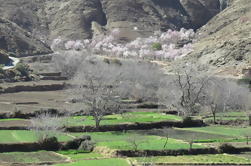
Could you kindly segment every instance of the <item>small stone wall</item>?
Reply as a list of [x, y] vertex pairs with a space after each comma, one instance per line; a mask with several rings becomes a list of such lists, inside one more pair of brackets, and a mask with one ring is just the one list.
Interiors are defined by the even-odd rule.
[[49, 91], [62, 90], [64, 89], [66, 85], [63, 83], [59, 84], [55, 84], [45, 85], [20, 85], [4, 88], [6, 89], [1, 89], [0, 94], [3, 93], [15, 93], [25, 91]]
[[219, 151], [214, 148], [203, 148], [199, 149], [190, 149], [192, 150], [187, 149], [169, 150], [134, 150], [118, 150], [116, 155], [118, 156], [135, 157], [153, 156], [169, 156], [186, 155], [190, 155], [207, 154], [219, 154]]
[[43, 150], [59, 150], [58, 148], [48, 147], [43, 147], [41, 144], [37, 143], [15, 143], [13, 144], [0, 144], [0, 151], [1, 153], [6, 152], [29, 152]]

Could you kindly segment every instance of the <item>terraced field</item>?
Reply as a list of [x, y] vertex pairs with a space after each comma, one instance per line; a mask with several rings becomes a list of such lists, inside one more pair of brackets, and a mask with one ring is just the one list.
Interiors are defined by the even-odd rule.
[[[154, 151], [161, 152], [166, 151], [174, 152], [179, 151], [188, 152], [191, 150], [206, 149], [213, 148], [217, 149], [220, 144], [225, 143], [229, 143], [237, 147], [251, 148], [250, 144], [247, 146], [247, 140], [251, 142], [251, 127], [210, 125], [202, 127], [167, 128], [167, 127], [145, 130], [128, 130], [97, 132], [71, 132], [61, 131], [53, 135], [57, 137], [58, 141], [63, 142], [69, 141], [84, 135], [89, 135], [95, 144], [94, 152], [87, 152], [79, 150], [61, 150], [53, 152], [49, 151], [18, 152], [0, 153], [0, 165], [11, 166], [14, 162], [17, 166], [36, 165], [73, 166], [126, 166], [152, 164], [170, 164], [174, 163], [179, 164], [233, 164], [237, 165], [244, 164], [251, 164], [251, 158], [249, 152], [238, 154], [204, 154], [196, 155], [144, 156], [138, 157], [118, 156], [116, 153], [120, 151], [135, 151], [139, 152]], [[70, 107], [69, 103], [65, 102], [67, 96], [64, 90], [49, 90], [44, 89], [40, 91], [24, 91], [0, 94], [0, 106], [2, 115], [13, 115], [13, 117], [5, 117], [0, 120], [0, 127], [7, 127], [11, 130], [0, 130], [0, 145], [13, 144], [19, 144], [37, 142], [39, 139], [39, 131], [27, 130], [31, 126], [29, 116], [25, 117], [20, 116], [20, 114], [29, 114], [42, 109], [46, 110], [50, 109], [63, 110]], [[101, 127], [105, 125], [110, 125], [114, 126], [119, 125], [142, 124], [146, 123], [149, 124], [159, 122], [182, 122], [183, 118], [174, 114], [167, 114], [164, 109], [146, 108], [141, 108], [146, 103], [139, 103], [129, 100], [122, 101], [126, 107], [126, 113], [109, 115], [105, 116], [101, 122]], [[92, 116], [68, 116], [64, 118], [67, 122], [67, 127], [84, 127], [88, 126], [95, 127], [95, 122]], [[248, 120], [246, 113], [240, 112], [226, 112], [217, 114], [217, 121], [224, 120], [234, 120], [238, 119], [246, 121]], [[57, 80], [42, 81], [25, 83], [24, 86], [34, 86], [58, 84], [64, 84], [65, 81]], [[15, 84], [3, 84], [1, 88], [5, 88], [22, 85], [22, 83]], [[22, 127], [27, 128], [21, 130], [11, 129], [11, 127]], [[208, 116], [202, 120], [207, 121], [212, 120], [212, 117]], [[199, 119], [204, 116], [199, 116], [195, 119]]]

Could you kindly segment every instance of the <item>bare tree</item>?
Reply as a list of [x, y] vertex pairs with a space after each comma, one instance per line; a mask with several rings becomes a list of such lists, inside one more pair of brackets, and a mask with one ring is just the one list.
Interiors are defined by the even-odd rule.
[[135, 99], [139, 101], [151, 101], [149, 100], [156, 101], [157, 99], [157, 92], [159, 87], [160, 81], [161, 80], [163, 76], [163, 72], [162, 72], [157, 64], [155, 64], [148, 62], [126, 61], [128, 62], [123, 63], [122, 68], [123, 68], [124, 78], [123, 82], [121, 85], [121, 92], [123, 92], [123, 96]]
[[140, 144], [148, 142], [147, 141], [144, 137], [144, 136], [137, 135], [133, 135], [129, 137], [128, 137], [127, 141], [133, 148], [133, 150], [137, 151], [135, 150], [139, 150], [138, 149], [140, 145]]
[[30, 129], [34, 131], [35, 131], [36, 134], [38, 138], [39, 142], [41, 142], [46, 139], [50, 137], [55, 136], [61, 132], [66, 123], [65, 119], [57, 116], [58, 115], [52, 115], [48, 113], [44, 113], [39, 115], [34, 118], [31, 119], [31, 124]]
[[196, 71], [196, 69], [192, 67], [188, 66], [186, 68], [178, 69], [176, 69], [174, 75], [168, 75], [165, 80], [161, 85], [159, 91], [159, 100], [161, 104], [165, 105], [169, 108], [176, 108], [182, 116], [190, 116], [196, 114], [199, 110], [203, 102], [205, 90], [211, 77], [209, 76], [205, 73]]
[[208, 107], [213, 117], [213, 121], [215, 125], [216, 123], [216, 114], [219, 112], [223, 112], [225, 107], [229, 100], [230, 94], [231, 93], [227, 86], [225, 87], [223, 82], [219, 80], [219, 81], [216, 79], [211, 79], [209, 83], [206, 89], [205, 88], [204, 105]]
[[51, 66], [51, 70], [53, 70], [56, 72], [61, 72], [63, 76], [70, 78], [73, 78], [76, 73], [77, 72], [79, 67], [83, 62], [87, 56], [91, 55], [89, 52], [85, 51], [79, 51], [71, 50], [69, 51], [63, 51], [59, 53], [55, 53], [52, 58], [53, 65]]
[[95, 126], [99, 129], [101, 121], [105, 115], [114, 113], [119, 112], [120, 108], [120, 99], [119, 88], [121, 74], [119, 66], [105, 63], [106, 62], [90, 59], [85, 61], [80, 65], [78, 70], [75, 76], [72, 81], [73, 81], [73, 86], [69, 90], [72, 95], [72, 101], [76, 103], [82, 103], [78, 106], [82, 107], [79, 109], [82, 109], [83, 105], [87, 106], [87, 110], [83, 110], [89, 115], [92, 116], [95, 121]]
[[251, 107], [250, 106], [250, 93], [248, 87], [244, 85], [238, 84], [236, 80], [227, 79], [213, 78], [215, 79], [211, 79], [207, 87], [204, 100], [206, 105], [210, 107], [210, 110], [213, 116], [214, 122], [215, 124], [216, 122], [216, 113], [218, 112], [222, 112], [228, 110], [235, 110], [233, 111], [239, 110], [248, 112]]

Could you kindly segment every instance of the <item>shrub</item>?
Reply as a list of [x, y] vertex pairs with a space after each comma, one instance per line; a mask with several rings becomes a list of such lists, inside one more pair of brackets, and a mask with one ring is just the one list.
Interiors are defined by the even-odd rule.
[[154, 50], [159, 50], [157, 51], [162, 50], [162, 45], [159, 43], [153, 43], [152, 46], [153, 51]]
[[20, 72], [20, 74], [24, 76], [28, 76], [29, 74], [29, 66], [25, 64], [21, 63], [18, 63], [15, 68], [16, 71]]
[[[88, 141], [91, 142], [91, 137], [87, 135], [83, 135], [85, 136], [82, 136], [78, 138], [76, 138], [65, 143], [63, 149], [67, 150], [70, 149], [77, 149], [81, 147], [82, 142]], [[87, 147], [86, 145], [88, 144], [83, 144], [82, 147], [82, 151], [84, 148], [88, 148]]]
[[95, 143], [93, 141], [89, 140], [85, 140], [84, 142], [83, 140], [78, 148], [78, 150], [88, 152], [92, 152], [94, 148]]
[[9, 54], [4, 50], [0, 49], [0, 64], [5, 64], [5, 65], [10, 63], [11, 61], [9, 58]]
[[191, 126], [193, 124], [193, 120], [192, 117], [188, 116], [189, 117], [185, 117], [184, 116], [183, 121], [184, 126]]
[[183, 127], [196, 127], [194, 126], [199, 127], [200, 127], [205, 125], [203, 121], [204, 120], [198, 119], [193, 119], [192, 117], [188, 116], [189, 117], [184, 117], [183, 120]]
[[238, 153], [238, 149], [236, 148], [232, 145], [227, 143], [225, 143], [221, 144], [218, 148], [219, 152], [222, 153]]
[[59, 140], [55, 137], [48, 137], [44, 138], [45, 139], [39, 141], [40, 144], [43, 149], [48, 150], [59, 150], [61, 145], [60, 144], [58, 141]]

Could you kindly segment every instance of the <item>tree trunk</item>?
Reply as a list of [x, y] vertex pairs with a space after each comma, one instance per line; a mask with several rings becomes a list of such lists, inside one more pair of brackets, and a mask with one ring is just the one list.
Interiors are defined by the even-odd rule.
[[213, 112], [213, 123], [216, 124], [216, 114], [217, 113]]
[[249, 116], [249, 126], [251, 126], [251, 113]]
[[97, 130], [99, 130], [100, 126], [100, 120], [96, 118], [95, 119], [95, 125]]
[[190, 147], [189, 148], [190, 152], [192, 150], [193, 142], [194, 141], [190, 141], [189, 144]]

